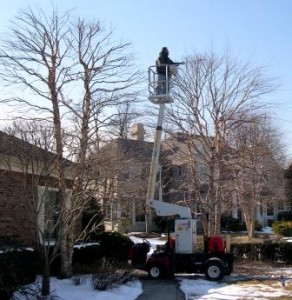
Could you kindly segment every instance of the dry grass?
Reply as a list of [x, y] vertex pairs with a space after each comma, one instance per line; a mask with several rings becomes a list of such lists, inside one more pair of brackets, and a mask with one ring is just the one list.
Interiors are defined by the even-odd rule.
[[[272, 296], [268, 298], [265, 295], [265, 299], [281, 300], [285, 300], [292, 299], [292, 282], [287, 283], [285, 287], [282, 287], [282, 286], [278, 280], [248, 280], [248, 281], [233, 283], [234, 285], [247, 286], [248, 288], [253, 287], [263, 291], [271, 290], [271, 288], [274, 293], [280, 292], [284, 293], [287, 295], [279, 296], [275, 296], [277, 297]], [[247, 297], [243, 299], [247, 300]], [[250, 297], [252, 298], [250, 299], [256, 299], [254, 298]]]
[[[234, 265], [234, 273], [240, 276], [240, 280], [233, 282], [229, 283], [240, 286], [254, 287], [258, 290], [267, 291], [271, 290], [272, 294], [280, 292], [286, 294], [282, 296], [270, 296], [269, 298], [265, 297], [265, 299], [270, 299], [281, 300], [292, 299], [292, 276], [286, 273], [289, 266], [281, 266], [266, 262], [255, 261], [251, 262], [242, 262], [236, 261]], [[280, 277], [283, 276], [285, 279], [285, 287], [282, 286]], [[291, 296], [286, 296], [290, 294]], [[247, 300], [247, 298], [244, 299]]]

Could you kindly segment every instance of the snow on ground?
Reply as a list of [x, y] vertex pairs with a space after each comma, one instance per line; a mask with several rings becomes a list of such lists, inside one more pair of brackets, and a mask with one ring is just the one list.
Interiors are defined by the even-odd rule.
[[[291, 296], [292, 300], [292, 268], [269, 268], [264, 271], [261, 271], [261, 265], [257, 266], [252, 266], [253, 270], [258, 270], [254, 275], [244, 274], [237, 274], [235, 273], [230, 276], [226, 277], [220, 283], [207, 281], [203, 276], [197, 276], [192, 279], [180, 279], [180, 276], [176, 277], [180, 280], [180, 285], [181, 289], [185, 294], [187, 300], [197, 300], [199, 299], [218, 300], [255, 299], [269, 299], [281, 296]], [[166, 241], [159, 238], [149, 238], [145, 239], [151, 244], [150, 254], [158, 245], [164, 245]], [[139, 243], [143, 242], [143, 239], [130, 235], [130, 237], [134, 243]], [[272, 234], [272, 229], [269, 227], [263, 229], [265, 234]], [[283, 276], [286, 287], [283, 287], [281, 281], [281, 276]]]
[[[269, 274], [260, 276], [245, 276], [241, 274], [234, 274], [225, 278], [220, 282], [212, 282], [205, 280], [203, 276], [194, 275], [194, 279], [187, 279], [182, 276], [176, 276], [180, 282], [181, 289], [185, 294], [186, 300], [200, 300], [198, 299], [219, 300], [260, 299], [263, 300], [281, 296], [292, 297], [292, 268], [282, 268], [273, 272], [273, 275]], [[80, 285], [75, 285], [72, 279], [59, 280], [56, 278], [51, 278], [51, 285], [52, 295], [57, 296], [59, 300], [132, 300], [136, 299], [143, 293], [141, 281], [136, 281], [104, 291], [93, 290], [91, 283], [91, 276], [83, 276]], [[33, 299], [31, 298], [25, 298], [16, 294], [14, 299], [21, 300]], [[281, 275], [284, 279], [285, 287], [281, 285]], [[38, 276], [38, 284], [42, 278]]]
[[226, 277], [220, 282], [213, 282], [203, 279], [204, 277], [197, 276], [193, 279], [179, 279], [181, 289], [185, 294], [186, 300], [197, 300], [201, 299], [216, 300], [222, 300], [257, 299], [270, 299], [281, 296], [292, 297], [292, 268], [281, 268], [279, 269], [274, 269], [269, 272], [263, 271], [264, 274], [260, 275], [253, 275], [233, 274], [230, 276]]
[[[234, 273], [226, 277], [220, 282], [211, 282], [204, 279], [204, 276], [194, 275], [192, 280], [189, 276], [176, 276], [180, 282], [181, 289], [185, 294], [187, 300], [200, 300], [198, 299], [219, 300], [260, 299], [271, 299], [275, 297], [285, 296], [292, 299], [292, 268], [283, 267], [279, 268], [270, 268], [265, 265], [265, 270], [261, 269], [264, 265], [252, 265], [250, 270], [246, 265], [246, 273]], [[58, 298], [58, 300], [117, 300], [132, 300], [137, 299], [139, 295], [143, 293], [141, 281], [132, 282], [104, 291], [97, 291], [92, 288], [90, 275], [82, 277], [81, 285], [75, 285], [72, 279], [59, 280], [56, 278], [51, 278], [51, 290]], [[149, 238], [145, 239], [151, 244], [150, 254], [158, 245], [165, 245], [165, 239], [157, 238]], [[136, 243], [141, 243], [144, 239], [131, 234], [129, 237]], [[27, 300], [28, 298], [19, 297], [14, 299], [21, 300]], [[42, 280], [38, 276], [38, 283]], [[284, 283], [285, 287], [281, 284]], [[281, 278], [282, 275], [284, 281]]]
[[[132, 300], [137, 299], [140, 294], [142, 294], [142, 284], [138, 281], [130, 282], [126, 284], [104, 291], [98, 291], [93, 289], [91, 284], [91, 280], [90, 276], [83, 276], [80, 285], [75, 285], [73, 279], [66, 279], [60, 280], [54, 277], [51, 278], [51, 287], [52, 295], [57, 297], [58, 300], [123, 300]], [[15, 293], [13, 299], [22, 300], [32, 299], [32, 297], [26, 298], [16, 293]], [[40, 283], [41, 279], [39, 276], [36, 283], [31, 286], [32, 288], [36, 286]]]
[[259, 233], [272, 234], [273, 233], [272, 228], [273, 227], [263, 227], [261, 231], [259, 231]]
[[267, 284], [255, 282], [254, 284], [245, 282], [235, 283], [227, 284], [229, 283], [222, 283], [210, 282], [206, 280], [200, 279], [197, 280], [183, 279], [180, 284], [181, 284], [181, 289], [185, 294], [187, 300], [201, 299], [216, 300], [222, 299], [226, 300], [247, 299], [268, 299], [276, 297], [285, 296], [292, 296], [290, 292], [281, 286], [280, 282], [274, 282], [274, 284], [267, 285]]

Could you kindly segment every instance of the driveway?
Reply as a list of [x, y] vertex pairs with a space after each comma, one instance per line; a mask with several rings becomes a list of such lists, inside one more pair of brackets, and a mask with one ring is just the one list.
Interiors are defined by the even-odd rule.
[[140, 281], [142, 281], [143, 289], [143, 294], [139, 296], [137, 300], [185, 300], [185, 298], [184, 293], [180, 290], [178, 281], [176, 279], [154, 280], [144, 278]]

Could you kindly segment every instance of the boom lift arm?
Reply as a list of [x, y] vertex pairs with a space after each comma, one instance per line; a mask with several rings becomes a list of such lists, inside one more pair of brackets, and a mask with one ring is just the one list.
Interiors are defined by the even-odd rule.
[[[164, 95], [158, 95], [156, 96], [154, 91], [153, 91], [156, 80], [154, 71], [153, 71], [153, 66], [148, 69], [149, 75], [149, 87], [150, 95], [149, 99], [154, 103], [159, 105], [159, 111], [154, 143], [151, 163], [149, 179], [147, 196], [146, 205], [151, 208], [155, 209], [157, 216], [171, 216], [178, 215], [182, 218], [192, 218], [191, 212], [189, 208], [174, 204], [164, 202], [160, 201], [154, 199], [155, 192], [156, 180], [158, 169], [159, 159], [164, 118], [165, 104], [173, 101], [171, 97], [168, 93]], [[166, 84], [169, 85], [169, 78], [167, 75], [166, 80]]]
[[185, 207], [178, 205], [170, 203], [168, 203], [156, 200], [151, 200], [149, 201], [148, 202], [148, 206], [155, 209], [157, 215], [160, 216], [170, 216], [179, 215], [180, 219], [181, 218], [191, 219], [192, 217], [190, 209], [187, 207]]
[[[175, 218], [174, 223], [175, 227], [174, 236], [170, 234], [170, 230], [168, 227], [168, 241], [163, 252], [154, 252], [147, 258], [147, 254], [150, 245], [145, 242], [142, 244], [143, 248], [139, 247], [132, 253], [136, 253], [136, 264], [145, 261], [145, 265], [142, 263], [143, 268], [147, 271], [150, 277], [155, 279], [159, 278], [163, 275], [173, 275], [177, 272], [198, 273], [205, 273], [206, 278], [213, 281], [221, 280], [225, 275], [229, 275], [232, 271], [233, 261], [233, 255], [229, 253], [225, 253], [225, 244], [221, 236], [213, 236], [205, 240], [205, 247], [203, 252], [198, 252], [196, 248], [197, 243], [196, 240], [197, 236], [196, 231], [196, 220], [192, 218], [191, 210], [187, 207], [161, 201], [155, 200], [155, 190], [162, 134], [162, 128], [164, 117], [165, 104], [173, 101], [168, 88], [165, 89], [165, 94], [155, 93], [155, 88], [157, 85], [157, 75], [153, 66], [149, 68], [149, 79], [153, 77], [153, 81], [149, 80], [149, 89], [150, 93], [149, 100], [155, 104], [159, 104], [159, 112], [156, 130], [151, 163], [146, 204], [147, 208], [153, 208], [158, 216], [172, 216], [179, 215], [180, 218]], [[165, 87], [169, 86], [168, 78], [166, 75]], [[141, 252], [141, 249], [146, 249], [146, 251]]]

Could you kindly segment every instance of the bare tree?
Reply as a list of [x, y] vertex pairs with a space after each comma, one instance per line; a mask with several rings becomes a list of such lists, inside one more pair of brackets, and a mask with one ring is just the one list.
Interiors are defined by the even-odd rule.
[[[50, 273], [50, 263], [57, 257], [62, 236], [58, 233], [59, 239], [55, 239], [55, 233], [58, 232], [60, 219], [56, 214], [60, 211], [56, 196], [54, 203], [48, 204], [48, 195], [58, 191], [58, 181], [56, 175], [56, 162], [55, 164], [56, 155], [52, 152], [54, 148], [53, 131], [52, 127], [47, 127], [45, 124], [17, 122], [4, 130], [9, 133], [2, 141], [2, 147], [6, 147], [4, 160], [8, 170], [12, 168], [14, 164], [18, 165], [21, 169], [21, 173], [23, 186], [23, 192], [19, 198], [19, 206], [25, 209], [23, 213], [27, 216], [27, 222], [33, 223], [33, 229], [36, 240], [37, 249], [40, 250], [43, 269], [43, 274], [42, 293], [46, 296], [50, 291], [49, 279]], [[50, 245], [54, 237], [54, 246]], [[20, 139], [14, 138], [17, 136], [22, 138]], [[69, 195], [66, 190], [66, 197]], [[42, 149], [43, 146], [46, 150]]]
[[[234, 124], [245, 122], [244, 115], [249, 111], [255, 111], [264, 105], [260, 103], [260, 97], [272, 91], [273, 87], [270, 80], [265, 78], [261, 68], [251, 68], [246, 64], [242, 64], [233, 60], [227, 55], [216, 57], [212, 52], [211, 54], [197, 55], [186, 58], [186, 64], [180, 75], [175, 80], [177, 88], [174, 103], [168, 111], [168, 117], [178, 130], [184, 134], [187, 147], [185, 154], [189, 161], [192, 181], [193, 201], [198, 203], [206, 234], [218, 233], [220, 229], [220, 217], [222, 205], [229, 194], [228, 186], [224, 170], [228, 165], [227, 159], [228, 147], [226, 140], [226, 134]], [[203, 177], [200, 171], [200, 166], [204, 167], [206, 171]], [[202, 188], [204, 193], [200, 192]]]
[[112, 119], [115, 112], [106, 111], [124, 103], [135, 103], [137, 94], [132, 88], [140, 81], [140, 72], [135, 69], [133, 58], [126, 54], [129, 44], [112, 42], [112, 31], [106, 31], [99, 22], [87, 22], [84, 20], [79, 20], [71, 29], [72, 39], [71, 44], [72, 52], [77, 63], [70, 72], [71, 76], [79, 80], [83, 90], [83, 98], [74, 102], [71, 98], [63, 98], [63, 103], [73, 114], [78, 125], [79, 141], [79, 151], [77, 160], [83, 165], [86, 156], [86, 152], [89, 148], [88, 143], [91, 137], [108, 126]]
[[120, 104], [117, 108], [116, 113], [117, 114], [113, 116], [113, 118], [111, 122], [111, 130], [112, 134], [114, 137], [125, 138], [125, 139], [129, 138], [130, 126], [133, 124], [134, 120], [141, 116], [138, 112], [134, 110], [132, 106], [130, 101], [126, 101], [125, 103]]
[[55, 148], [56, 154], [55, 163], [59, 176], [58, 188], [60, 193], [60, 228], [61, 234], [64, 238], [61, 244], [62, 265], [61, 269], [63, 274], [69, 276], [71, 272], [69, 267], [70, 263], [66, 258], [66, 252], [68, 248], [68, 242], [65, 234], [67, 225], [65, 217], [66, 213], [66, 183], [63, 164], [63, 155], [64, 147], [62, 137], [62, 116], [60, 104], [61, 96], [66, 84], [70, 79], [68, 76], [68, 70], [69, 66], [63, 65], [68, 57], [69, 47], [69, 42], [67, 36], [68, 31], [67, 24], [69, 17], [69, 13], [59, 16], [55, 11], [51, 16], [47, 16], [44, 11], [39, 9], [34, 11], [30, 7], [28, 10], [20, 12], [13, 22], [9, 38], [6, 38], [3, 42], [0, 53], [1, 65], [1, 76], [4, 81], [9, 87], [19, 86], [29, 92], [10, 97], [6, 102], [13, 105], [18, 105], [24, 109], [23, 118], [31, 118], [30, 110], [41, 115], [44, 119], [47, 115], [54, 124], [54, 130]]
[[256, 214], [258, 209], [265, 210], [266, 206], [273, 205], [278, 200], [283, 199], [284, 193], [283, 173], [284, 167], [284, 157], [278, 132], [272, 125], [269, 117], [266, 114], [258, 115], [249, 116], [250, 122], [242, 123], [235, 127], [229, 133], [230, 145], [233, 149], [234, 176], [235, 188], [240, 209], [242, 210], [250, 238], [254, 238]]
[[290, 203], [290, 210], [292, 210], [292, 164], [290, 164], [288, 168], [285, 170], [284, 177], [286, 182], [285, 184], [286, 196], [288, 200]]
[[[75, 196], [75, 201], [71, 201], [74, 181], [72, 177], [76, 164], [64, 159], [63, 163], [65, 171], [67, 187], [66, 192], [66, 201], [71, 204], [66, 208], [66, 215], [60, 216], [60, 208], [58, 182], [58, 176], [56, 170], [55, 160], [53, 130], [52, 124], [45, 122], [32, 121], [28, 122], [15, 122], [4, 130], [9, 134], [6, 139], [1, 140], [2, 146], [7, 154], [1, 162], [6, 164], [7, 170], [11, 170], [14, 164], [20, 165], [23, 185], [23, 193], [19, 200], [20, 207], [24, 208], [28, 223], [32, 222], [34, 234], [36, 238], [36, 248], [41, 252], [41, 261], [43, 269], [42, 286], [42, 294], [46, 295], [50, 293], [50, 265], [60, 254], [60, 245], [65, 235], [72, 234], [79, 219], [83, 216], [82, 213], [88, 209], [90, 205], [90, 201], [96, 197], [96, 190], [104, 192], [98, 196], [102, 199], [111, 198], [114, 192], [113, 185], [116, 173], [114, 165], [119, 165], [116, 160], [113, 165], [109, 165], [109, 157], [105, 155], [101, 156], [97, 155], [90, 159], [91, 168], [86, 167], [86, 180], [83, 184], [84, 190], [79, 197]], [[86, 224], [81, 228], [72, 236], [73, 241], [78, 241], [82, 240], [101, 226], [104, 221], [101, 214], [97, 219], [97, 214], [102, 211], [102, 206], [99, 211], [91, 215]], [[69, 232], [60, 231], [61, 222], [61, 218], [67, 220], [71, 220], [66, 228]]]
[[[106, 134], [104, 129], [110, 122], [112, 115], [110, 109], [122, 99], [126, 99], [126, 94], [133, 100], [133, 88], [139, 78], [139, 72], [133, 71], [134, 63], [125, 53], [129, 44], [112, 42], [110, 38], [112, 32], [104, 32], [99, 22], [91, 23], [80, 20], [76, 23], [70, 21], [70, 13], [60, 14], [55, 10], [48, 14], [40, 9], [34, 9], [29, 8], [20, 12], [13, 22], [8, 36], [2, 40], [0, 52], [1, 69], [0, 73], [2, 81], [11, 96], [1, 100], [4, 104], [14, 106], [14, 117], [17, 112], [20, 119], [46, 119], [52, 122], [54, 139], [55, 164], [58, 174], [58, 187], [60, 195], [60, 234], [62, 238], [60, 245], [61, 258], [61, 272], [63, 277], [70, 277], [72, 273], [71, 269], [73, 238], [72, 225], [78, 215], [76, 213], [68, 215], [67, 210], [72, 211], [72, 202], [84, 203], [83, 191], [85, 175], [89, 165], [87, 158], [99, 141], [102, 133]], [[75, 181], [72, 201], [69, 204], [66, 193], [66, 184], [63, 157], [68, 154], [72, 155], [77, 163], [73, 177]], [[75, 130], [70, 130], [70, 120], [74, 120]], [[65, 144], [64, 136], [71, 138], [71, 144]], [[18, 89], [21, 93], [11, 93], [12, 87], [14, 91]], [[70, 135], [64, 134], [70, 131]], [[71, 145], [76, 146], [72, 149]]]
[[[135, 101], [136, 92], [131, 89], [140, 81], [140, 72], [134, 67], [134, 63], [126, 53], [129, 44], [125, 43], [117, 43], [111, 41], [112, 31], [106, 31], [99, 22], [88, 22], [79, 19], [70, 31], [72, 38], [70, 43], [71, 51], [76, 62], [70, 71], [71, 78], [75, 78], [81, 83], [82, 91], [82, 98], [76, 102], [67, 96], [62, 98], [62, 102], [72, 115], [75, 121], [76, 133], [72, 135], [76, 145], [76, 159], [77, 167], [74, 171], [74, 178], [76, 178], [73, 193], [73, 202], [79, 201], [81, 203], [87, 200], [88, 186], [93, 194], [100, 190], [100, 182], [103, 182], [101, 176], [94, 177], [90, 176], [92, 168], [92, 157], [91, 153], [98, 150], [100, 141], [102, 140], [101, 131], [105, 134], [110, 123], [114, 116], [112, 111], [115, 106]], [[72, 245], [70, 246], [71, 252], [67, 248], [68, 262], [72, 260]], [[106, 166], [109, 167], [108, 161]]]

